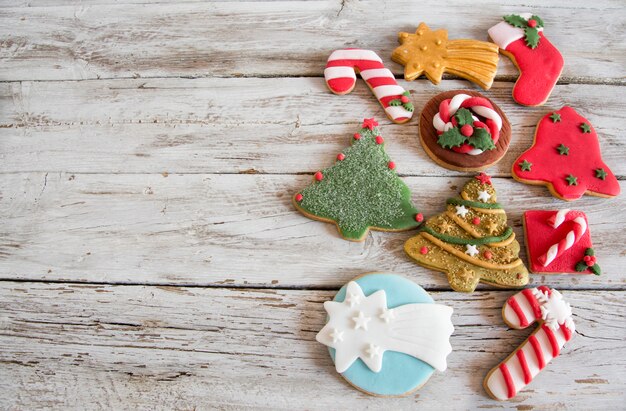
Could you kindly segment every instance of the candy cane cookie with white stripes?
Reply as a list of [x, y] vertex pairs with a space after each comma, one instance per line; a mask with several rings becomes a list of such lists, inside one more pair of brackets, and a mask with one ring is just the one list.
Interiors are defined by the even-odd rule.
[[512, 398], [525, 387], [554, 359], [559, 356], [566, 343], [572, 339], [575, 334], [575, 326], [573, 321], [571, 308], [558, 291], [544, 286], [535, 288], [525, 289], [509, 298], [503, 307], [502, 316], [507, 325], [515, 329], [524, 329], [535, 323], [539, 324], [535, 331], [511, 354], [503, 361], [489, 372], [484, 381], [483, 385], [488, 394], [496, 400], [507, 400]]

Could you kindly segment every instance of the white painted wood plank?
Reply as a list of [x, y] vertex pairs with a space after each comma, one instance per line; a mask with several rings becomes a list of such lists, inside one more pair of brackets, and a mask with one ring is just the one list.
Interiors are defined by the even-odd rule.
[[[413, 264], [403, 251], [403, 244], [413, 233], [371, 233], [363, 244], [341, 240], [334, 225], [311, 220], [298, 213], [291, 203], [291, 195], [312, 181], [312, 176], [278, 175], [188, 175], [130, 174], [121, 175], [40, 173], [24, 174], [4, 174], [0, 182], [1, 243], [0, 254], [0, 279], [17, 279], [164, 284], [183, 284], [285, 287], [337, 287], [363, 271], [388, 270], [408, 275], [430, 289], [450, 289], [444, 275]], [[622, 213], [626, 200], [622, 196], [615, 199], [585, 198], [569, 206], [586, 211], [594, 244], [604, 274], [599, 277], [591, 275], [532, 276], [533, 283], [549, 282], [559, 288], [623, 288], [626, 283], [623, 221], [619, 221], [615, 211]], [[521, 215], [525, 209], [558, 209], [569, 205], [547, 195], [545, 188], [525, 185], [510, 179], [493, 179], [500, 202], [504, 205], [511, 225], [522, 240]], [[409, 177], [404, 180], [412, 190], [415, 203], [427, 217], [442, 212], [446, 198], [457, 195], [467, 178]]]
[[446, 373], [436, 373], [418, 393], [397, 399], [372, 398], [352, 388], [336, 374], [326, 348], [313, 339], [325, 320], [322, 302], [332, 298], [334, 291], [240, 290], [167, 287], [96, 286], [61, 284], [29, 284], [5, 282], [0, 284], [0, 312], [3, 320], [0, 335], [0, 407], [5, 409], [62, 408], [152, 409], [156, 408], [195, 409], [218, 408], [319, 409], [477, 409], [481, 408], [546, 409], [620, 409], [624, 402], [626, 357], [623, 291], [580, 291], [563, 293], [572, 306], [578, 334], [528, 388], [510, 402], [491, 401], [482, 388], [482, 377], [526, 338], [528, 331], [508, 330], [501, 319], [501, 306], [511, 292], [483, 292], [469, 296], [452, 292], [432, 293], [437, 302], [453, 306], [455, 331], [450, 341], [453, 347]]
[[[165, 4], [109, 4], [3, 8], [0, 14], [0, 41], [3, 45], [1, 53], [0, 80], [37, 80], [128, 77], [229, 76], [320, 76], [326, 59], [332, 50], [345, 47], [360, 47], [376, 50], [388, 63], [399, 31], [413, 31], [421, 20], [436, 28], [448, 28], [451, 38], [472, 38], [487, 40], [487, 29], [498, 22], [502, 15], [522, 11], [532, 11], [541, 16], [547, 24], [546, 33], [563, 54], [566, 62], [563, 74], [563, 81], [623, 82], [626, 45], [620, 39], [625, 13], [621, 1], [600, 0], [590, 3], [584, 0], [535, 1], [504, 5], [495, 0], [482, 0], [479, 5], [473, 2], [356, 1], [333, 1], [303, 2], [232, 2]], [[498, 74], [512, 79], [518, 70], [504, 57]], [[393, 62], [388, 65], [398, 75], [403, 69]]]
[[[111, 80], [71, 82], [29, 82], [0, 84], [0, 171], [88, 172], [173, 173], [233, 173], [251, 171], [266, 173], [288, 173], [313, 172], [329, 164], [339, 151], [348, 146], [350, 136], [359, 129], [362, 116], [374, 116], [380, 120], [389, 153], [398, 165], [400, 173], [410, 175], [459, 175], [435, 164], [424, 152], [418, 140], [417, 118], [407, 125], [392, 125], [367, 87], [360, 81], [352, 95], [338, 96], [329, 93], [322, 78], [244, 79], [205, 79]], [[568, 103], [587, 117], [599, 133], [605, 160], [617, 176], [626, 176], [626, 162], [622, 161], [626, 150], [626, 98], [621, 87], [604, 85], [558, 85], [548, 105], [538, 108], [519, 107], [511, 98], [512, 83], [499, 82], [487, 93], [506, 113], [513, 127], [513, 138], [508, 154], [489, 172], [501, 176], [510, 175], [510, 166], [519, 154], [530, 146], [538, 120], [545, 114]], [[464, 81], [444, 81], [440, 88], [424, 81], [410, 83], [402, 82], [412, 93], [418, 113], [431, 97], [442, 91], [468, 86]]]

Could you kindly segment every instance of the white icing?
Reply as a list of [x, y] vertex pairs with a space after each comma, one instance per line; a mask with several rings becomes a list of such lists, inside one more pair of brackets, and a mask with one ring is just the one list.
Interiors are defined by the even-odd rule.
[[478, 254], [479, 254], [479, 250], [477, 249], [476, 245], [467, 244], [465, 253], [473, 257]]
[[491, 194], [486, 190], [481, 190], [479, 191], [478, 192], [478, 200], [480, 200], [482, 202], [488, 202], [491, 198]]
[[464, 205], [457, 205], [456, 207], [455, 205], [456, 211], [456, 215], [459, 215], [464, 218], [469, 211]]
[[533, 292], [540, 304], [542, 318], [548, 327], [555, 331], [558, 330], [560, 325], [564, 325], [573, 332], [576, 329], [572, 318], [572, 313], [570, 305], [568, 302], [564, 301], [562, 296], [558, 291], [553, 289], [550, 295], [548, 297], [547, 293], [542, 293], [539, 289], [535, 288]]
[[564, 209], [556, 212], [556, 213], [553, 217], [548, 220], [549, 224], [554, 228], [556, 228], [560, 226], [565, 220], [567, 214], [569, 213], [570, 209]]
[[336, 50], [329, 55], [328, 61], [341, 60], [373, 60], [382, 63], [381, 58], [374, 52], [370, 50], [358, 49], [344, 49], [342, 50]]
[[482, 106], [472, 106], [471, 109], [477, 114], [487, 119], [490, 119], [495, 122], [498, 130], [502, 130], [502, 121], [501, 117], [497, 113], [497, 112], [490, 108]]
[[370, 78], [385, 77], [390, 77], [395, 78], [393, 74], [389, 69], [385, 68], [381, 68], [377, 69], [372, 69], [364, 70], [360, 72], [361, 77], [365, 80], [369, 80]]
[[332, 333], [330, 335], [331, 338], [334, 344], [340, 341], [343, 341], [343, 332], [336, 329], [333, 329]]
[[[498, 45], [502, 49], [506, 49], [508, 45], [522, 38], [524, 38], [525, 34], [523, 29], [515, 27], [503, 21], [488, 29], [488, 33], [494, 43]], [[530, 13], [521, 13], [518, 15], [527, 20], [533, 15]], [[537, 28], [538, 31], [543, 31], [543, 28]]]
[[347, 293], [345, 300], [345, 302], [349, 304], [351, 306], [349, 307], [354, 307], [356, 305], [360, 303], [360, 296], [356, 294], [351, 293]]
[[413, 114], [414, 113], [407, 110], [402, 106], [389, 106], [385, 108], [385, 111], [391, 118], [396, 119], [404, 117], [411, 118]]
[[[560, 254], [569, 249], [581, 239], [587, 229], [587, 224], [585, 218], [580, 215], [572, 220], [578, 226], [578, 230], [573, 229], [566, 234], [565, 241], [562, 245], [560, 240], [558, 243], [551, 245], [547, 252], [544, 254], [545, 260], [542, 266], [546, 267], [554, 261]], [[565, 221], [570, 210], [568, 209], [564, 209], [556, 212], [555, 215], [548, 219], [548, 224], [555, 228], [557, 228]], [[539, 260], [540, 262], [542, 257], [541, 256]]]
[[342, 66], [335, 67], [331, 67], [325, 68], [324, 72], [324, 76], [327, 81], [338, 78], [351, 78], [352, 80], [356, 80], [356, 75], [354, 70], [352, 67]]
[[[387, 307], [385, 290], [379, 290], [366, 297], [358, 283], [351, 281], [347, 286], [347, 292], [359, 296], [361, 301], [357, 309], [351, 308], [349, 303], [330, 301], [323, 303], [329, 317], [328, 322], [316, 336], [317, 341], [335, 349], [335, 365], [338, 372], [343, 374], [359, 357], [373, 373], [381, 370], [384, 351], [394, 351], [404, 353], [419, 359], [442, 371], [447, 368], [446, 357], [452, 350], [448, 339], [454, 330], [451, 320], [452, 308], [437, 304], [408, 304], [391, 309]], [[337, 339], [337, 332], [342, 332], [342, 340]], [[383, 317], [387, 312], [388, 321]], [[366, 323], [365, 328], [360, 325]]]
[[373, 88], [373, 91], [375, 95], [379, 100], [385, 97], [392, 96], [397, 96], [401, 95], [405, 90], [401, 87], [397, 85], [383, 85]]

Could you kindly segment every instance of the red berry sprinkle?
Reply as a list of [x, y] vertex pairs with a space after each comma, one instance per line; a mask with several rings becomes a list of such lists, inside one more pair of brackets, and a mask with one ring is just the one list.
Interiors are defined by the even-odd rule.
[[384, 141], [383, 137], [381, 136], [376, 136], [375, 140], [377, 145], [378, 143], [379, 145], [383, 143]]
[[461, 127], [461, 134], [466, 137], [470, 137], [473, 133], [473, 128], [470, 124], [466, 124]]
[[424, 219], [423, 214], [421, 213], [419, 213], [415, 215], [415, 220], [418, 222], [422, 222]]
[[395, 162], [391, 161], [388, 163], [388, 167], [390, 170], [394, 170], [396, 167]]
[[493, 258], [493, 256], [492, 252], [487, 250], [487, 251], [484, 252], [484, 255], [485, 259], [489, 260]]
[[322, 179], [324, 178], [323, 174], [319, 171], [315, 173], [314, 178], [318, 181], [324, 180]]
[[426, 246], [423, 246], [422, 248], [421, 246], [420, 253], [423, 255], [427, 254], [429, 250]]
[[337, 160], [342, 161], [345, 159], [345, 155], [343, 153], [339, 153], [337, 156]]
[[360, 140], [361, 136], [359, 133], [355, 133], [354, 135], [354, 139], [356, 140]]
[[528, 27], [535, 28], [537, 25], [537, 21], [533, 19], [529, 19], [527, 23]]
[[403, 104], [405, 104], [409, 102], [409, 98], [406, 96], [402, 96], [400, 99]]
[[297, 202], [301, 202], [303, 199], [303, 195], [301, 193], [297, 193], [299, 194], [296, 194], [295, 199]]
[[481, 221], [479, 217], [474, 217], [472, 221], [472, 222], [474, 225], [478, 225], [482, 222]]
[[591, 260], [591, 256], [585, 255], [587, 256], [584, 256], [583, 260], [586, 262], [589, 262]]

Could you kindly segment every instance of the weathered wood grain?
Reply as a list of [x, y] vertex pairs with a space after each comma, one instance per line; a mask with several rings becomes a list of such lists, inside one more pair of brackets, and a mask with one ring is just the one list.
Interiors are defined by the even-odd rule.
[[[397, 32], [414, 30], [421, 20], [436, 28], [447, 28], [451, 38], [472, 38], [487, 40], [487, 29], [498, 22], [501, 16], [513, 12], [532, 10], [547, 22], [546, 34], [561, 51], [566, 61], [562, 81], [623, 83], [625, 73], [623, 65], [626, 47], [620, 35], [624, 28], [624, 19], [609, 19], [624, 8], [619, 0], [600, 0], [590, 3], [584, 0], [535, 1], [503, 5], [497, 0], [482, 0], [479, 6], [471, 2], [439, 2], [435, 6], [409, 0], [395, 1], [333, 1], [253, 2], [223, 2], [164, 4], [74, 4], [56, 7], [5, 7], [0, 14], [0, 39], [1, 49], [0, 80], [46, 80], [133, 77], [278, 76], [320, 76], [330, 50], [346, 47], [359, 47], [377, 50], [396, 75], [402, 72], [401, 66], [390, 62], [390, 53], [397, 45]], [[503, 58], [498, 76], [512, 80], [518, 72], [508, 59]]]
[[508, 330], [501, 318], [501, 306], [511, 292], [482, 292], [468, 296], [452, 292], [432, 293], [437, 302], [452, 306], [455, 331], [450, 340], [454, 350], [448, 358], [448, 371], [435, 374], [418, 393], [397, 399], [383, 399], [367, 396], [349, 386], [336, 374], [326, 348], [313, 339], [326, 317], [321, 303], [333, 297], [334, 291], [241, 290], [170, 287], [104, 286], [69, 284], [31, 284], [0, 282], [0, 309], [2, 324], [0, 331], [0, 407], [5, 409], [66, 408], [152, 409], [157, 408], [196, 409], [216, 408], [235, 409], [246, 407], [277, 409], [416, 409], [440, 409], [444, 400], [447, 409], [514, 408], [520, 410], [543, 409], [620, 409], [624, 400], [626, 359], [625, 295], [624, 291], [564, 292], [573, 309], [578, 334], [525, 391], [509, 402], [495, 402], [482, 389], [482, 377], [525, 339], [529, 331]]
[[[279, 173], [313, 172], [329, 164], [338, 152], [348, 145], [350, 136], [357, 130], [364, 116], [374, 116], [381, 121], [388, 152], [398, 165], [399, 172], [406, 175], [460, 175], [436, 165], [424, 152], [419, 142], [417, 120], [405, 125], [390, 124], [367, 87], [360, 81], [351, 96], [337, 96], [329, 93], [322, 78], [244, 79], [201, 79], [113, 80], [70, 82], [36, 82], [0, 83], [0, 141], [2, 145], [0, 172], [33, 171], [56, 172], [121, 173], [238, 173], [242, 172]], [[603, 85], [558, 85], [547, 106], [537, 108], [520, 107], [511, 98], [511, 83], [499, 82], [486, 94], [505, 111], [513, 127], [513, 136], [509, 151], [499, 164], [488, 171], [498, 176], [509, 176], [512, 161], [531, 145], [537, 122], [544, 115], [567, 104], [573, 106], [589, 119], [599, 133], [605, 160], [617, 176], [626, 176], [626, 164], [623, 160], [626, 129], [626, 101], [622, 87]], [[462, 88], [468, 84], [462, 81], [444, 81], [439, 88], [423, 80], [410, 83], [400, 82], [411, 91], [418, 113], [432, 96], [444, 90]]]
[[[403, 244], [413, 233], [371, 233], [362, 244], [340, 239], [334, 225], [313, 221], [299, 214], [291, 204], [291, 195], [312, 181], [309, 175], [213, 175], [107, 174], [19, 173], [3, 175], [0, 181], [1, 244], [0, 249], [0, 279], [17, 279], [160, 284], [184, 284], [283, 287], [337, 287], [359, 273], [377, 270], [388, 270], [408, 275], [429, 289], [450, 289], [445, 276], [413, 264], [403, 251]], [[624, 288], [626, 277], [624, 271], [626, 251], [623, 224], [616, 220], [616, 211], [625, 209], [624, 196], [611, 200], [586, 197], [572, 205], [586, 212], [603, 275], [531, 276], [534, 283], [547, 282], [561, 288]], [[566, 206], [563, 202], [547, 195], [545, 188], [525, 185], [510, 179], [494, 178], [499, 200], [507, 211], [510, 224], [522, 239], [521, 214], [526, 209], [558, 209]], [[442, 212], [446, 198], [457, 195], [467, 178], [409, 177], [404, 180], [412, 190], [415, 203], [426, 217]]]

